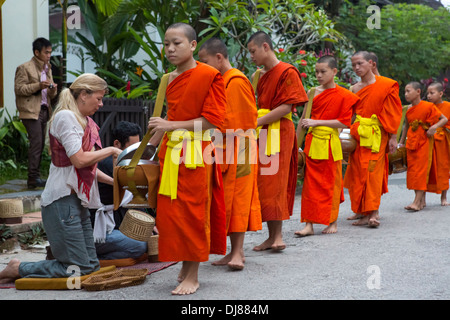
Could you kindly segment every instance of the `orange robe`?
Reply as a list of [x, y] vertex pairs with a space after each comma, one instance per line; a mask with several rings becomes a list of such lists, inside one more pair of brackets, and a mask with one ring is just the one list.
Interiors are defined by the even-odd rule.
[[216, 143], [217, 155], [223, 159], [221, 165], [224, 187], [228, 234], [236, 232], [256, 231], [262, 229], [261, 213], [257, 183], [257, 172], [258, 168], [256, 138], [257, 113], [255, 95], [251, 83], [243, 73], [234, 67], [223, 74], [227, 99], [227, 107], [225, 121], [222, 128], [223, 140], [221, 144]]
[[[208, 261], [210, 253], [221, 254], [226, 254], [226, 221], [222, 177], [220, 170], [220, 165], [214, 164], [210, 161], [205, 161], [205, 152], [203, 152], [204, 167], [189, 170], [182, 162], [179, 166], [177, 192], [177, 198], [172, 200], [170, 196], [158, 194], [156, 223], [159, 233], [159, 261]], [[204, 117], [212, 124], [221, 129], [225, 117], [226, 99], [223, 79], [217, 70], [205, 64], [198, 62], [196, 68], [185, 71], [167, 85], [166, 96], [168, 109], [167, 116], [169, 121], [186, 121], [200, 117]], [[168, 138], [164, 135], [159, 153], [160, 165], [160, 178], [163, 171]], [[202, 141], [202, 150], [211, 149], [211, 141]], [[181, 158], [185, 154], [186, 139], [181, 152]]]
[[344, 179], [344, 187], [348, 189], [351, 202], [351, 208], [353, 212], [363, 214], [369, 214], [371, 211], [378, 210], [382, 195], [388, 192], [387, 184], [389, 172], [388, 148], [389, 134], [396, 134], [399, 126], [402, 114], [402, 105], [399, 96], [399, 87], [397, 82], [391, 79], [380, 76], [376, 76], [376, 82], [359, 90], [356, 94], [361, 99], [354, 110], [355, 114], [365, 118], [369, 118], [373, 115], [376, 115], [381, 124], [381, 144], [379, 152], [373, 152], [370, 148], [364, 147], [359, 144], [360, 138], [358, 132], [359, 122], [355, 122], [351, 127], [350, 134], [358, 141], [355, 151], [350, 154], [349, 160]]
[[[285, 118], [281, 118], [280, 123], [280, 152], [271, 156], [266, 156], [264, 152], [265, 148], [261, 147], [266, 145], [265, 138], [259, 139], [259, 162], [258, 185], [261, 206], [262, 218], [263, 221], [279, 220], [288, 220], [292, 214], [294, 202], [297, 179], [297, 162], [298, 154], [295, 127], [292, 121]], [[297, 106], [309, 101], [302, 84], [300, 75], [297, 69], [288, 63], [280, 62], [275, 66], [262, 75], [257, 86], [257, 102], [259, 108], [272, 110], [283, 104], [291, 104], [293, 109]], [[268, 126], [266, 125], [261, 128], [267, 130]]]
[[[407, 188], [413, 190], [427, 190], [427, 186], [429, 178], [432, 160], [433, 150], [433, 137], [429, 138], [427, 135], [426, 131], [429, 127], [437, 122], [442, 113], [438, 110], [434, 104], [426, 101], [421, 101], [420, 103], [409, 108], [406, 113], [406, 119], [409, 124], [406, 141], [407, 157]], [[437, 177], [433, 176], [434, 183], [436, 178]]]
[[[304, 181], [303, 185], [301, 203], [301, 222], [308, 222], [328, 225], [337, 220], [339, 210], [339, 206], [344, 200], [342, 170], [342, 160], [334, 160], [332, 154], [330, 144], [329, 145], [329, 159], [325, 160], [312, 159], [308, 156], [313, 135], [310, 131], [305, 138], [305, 148], [306, 160]], [[359, 101], [358, 96], [339, 86], [335, 88], [326, 90], [314, 97], [311, 112], [311, 119], [322, 120], [337, 120], [350, 128], [354, 105]]]
[[[433, 152], [427, 191], [430, 192], [440, 193], [445, 190], [449, 190], [450, 166], [450, 119], [442, 128], [438, 128], [434, 136], [434, 143]], [[436, 106], [448, 120], [450, 118], [450, 102], [444, 101]]]

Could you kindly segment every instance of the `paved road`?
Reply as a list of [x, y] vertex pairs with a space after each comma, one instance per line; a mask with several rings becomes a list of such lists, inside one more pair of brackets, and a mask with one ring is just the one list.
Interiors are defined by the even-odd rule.
[[[439, 195], [427, 194], [427, 207], [419, 212], [408, 212], [402, 208], [413, 200], [413, 191], [406, 189], [403, 174], [391, 176], [388, 194], [383, 196], [380, 210], [381, 226], [376, 229], [352, 226], [346, 219], [351, 213], [347, 193], [338, 222], [338, 233], [331, 235], [321, 235], [322, 226], [316, 226], [316, 235], [304, 238], [294, 238], [294, 232], [300, 228], [300, 195], [297, 199], [294, 216], [284, 224], [283, 230], [287, 248], [278, 254], [270, 251], [258, 252], [252, 251], [253, 246], [263, 241], [268, 233], [265, 225], [262, 231], [247, 234], [245, 243], [246, 267], [241, 271], [230, 271], [225, 267], [214, 267], [208, 262], [200, 264], [200, 288], [195, 295], [180, 297], [169, 294], [175, 286], [180, 263], [166, 269], [150, 275], [142, 285], [110, 291], [90, 292], [84, 290], [62, 291], [23, 291], [12, 289], [0, 289], [0, 299], [93, 300], [168, 300], [186, 303], [196, 300], [292, 300], [314, 299], [329, 300], [385, 300], [412, 299], [443, 300], [450, 299], [450, 239], [449, 235], [450, 207], [441, 207]], [[39, 260], [44, 257], [43, 250], [37, 252], [21, 251], [17, 253], [0, 255], [0, 269], [4, 267], [11, 257], [18, 257], [23, 261]], [[220, 257], [212, 255], [211, 261]]]

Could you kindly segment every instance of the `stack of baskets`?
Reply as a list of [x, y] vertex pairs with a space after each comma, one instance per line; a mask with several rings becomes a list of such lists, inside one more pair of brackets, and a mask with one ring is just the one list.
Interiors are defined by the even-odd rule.
[[23, 213], [23, 204], [22, 200], [18, 198], [19, 199], [0, 199], [0, 223], [9, 224], [18, 224], [22, 223]]
[[119, 228], [120, 231], [125, 235], [133, 239], [140, 241], [147, 241], [148, 247], [148, 258], [149, 262], [158, 262], [158, 243], [159, 235], [153, 235], [153, 231], [155, 224], [155, 219], [150, 215], [142, 211], [133, 209], [129, 209], [126, 214]]

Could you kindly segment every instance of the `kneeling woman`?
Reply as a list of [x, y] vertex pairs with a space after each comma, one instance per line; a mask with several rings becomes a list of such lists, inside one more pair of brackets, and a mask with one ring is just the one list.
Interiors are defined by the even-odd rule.
[[37, 277], [46, 278], [69, 277], [73, 271], [68, 274], [68, 268], [78, 266], [81, 275], [88, 274], [99, 269], [99, 262], [96, 255], [89, 212], [88, 208], [96, 208], [101, 207], [97, 181], [113, 184], [112, 178], [97, 169], [97, 162], [110, 156], [117, 157], [122, 150], [114, 147], [102, 148], [98, 132], [98, 127], [90, 117], [102, 106], [102, 99], [106, 92], [108, 86], [104, 80], [93, 74], [83, 74], [76, 79], [71, 86], [60, 93], [59, 101], [48, 124], [52, 162], [48, 179], [41, 197], [42, 215], [43, 224], [54, 256], [56, 260], [47, 260], [36, 262], [21, 262], [14, 258], [0, 274], [0, 282], [10, 281], [22, 277]]

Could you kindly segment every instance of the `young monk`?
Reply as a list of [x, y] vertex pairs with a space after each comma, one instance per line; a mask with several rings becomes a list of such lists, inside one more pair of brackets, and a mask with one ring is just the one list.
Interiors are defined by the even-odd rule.
[[[215, 141], [217, 151], [216, 155], [222, 153], [221, 167], [222, 171], [224, 188], [227, 219], [227, 232], [230, 238], [231, 246], [231, 252], [222, 259], [211, 264], [216, 265], [227, 265], [233, 270], [243, 270], [245, 261], [243, 246], [246, 231], [256, 231], [262, 229], [261, 214], [257, 185], [256, 136], [257, 113], [255, 96], [252, 85], [245, 75], [237, 69], [232, 67], [229, 59], [226, 45], [219, 38], [211, 38], [204, 43], [198, 53], [200, 61], [215, 67], [222, 75], [225, 84], [227, 100], [227, 110], [224, 124], [221, 131], [222, 143]], [[250, 153], [246, 151], [245, 147], [249, 148]]]
[[423, 209], [425, 205], [425, 194], [430, 175], [430, 171], [433, 151], [433, 138], [437, 129], [445, 125], [448, 120], [436, 107], [433, 103], [421, 100], [421, 94], [422, 92], [420, 83], [416, 82], [411, 82], [405, 86], [405, 99], [411, 104], [406, 113], [406, 120], [401, 139], [399, 144], [403, 145], [406, 138], [407, 160], [408, 165], [407, 170], [407, 188], [415, 191], [415, 197], [413, 202], [404, 208], [408, 210], [418, 211]]
[[184, 23], [176, 23], [166, 30], [164, 41], [165, 51], [168, 60], [177, 67], [170, 75], [166, 92], [167, 108], [167, 119], [152, 117], [147, 125], [151, 132], [160, 137], [164, 134], [159, 153], [160, 165], [160, 185], [157, 201], [157, 214], [156, 223], [159, 233], [159, 261], [184, 261], [179, 276], [180, 285], [171, 293], [177, 295], [192, 294], [199, 288], [198, 273], [200, 262], [207, 261], [210, 253], [226, 254], [226, 222], [222, 178], [219, 167], [213, 163], [204, 150], [209, 147], [209, 154], [214, 151], [206, 129], [221, 128], [225, 118], [226, 101], [224, 83], [219, 71], [207, 65], [194, 60], [193, 55], [197, 45], [195, 29]]
[[311, 119], [301, 119], [297, 131], [302, 128], [310, 128], [305, 138], [305, 149], [306, 159], [305, 172], [301, 203], [301, 222], [306, 222], [306, 227], [294, 233], [301, 237], [314, 234], [313, 223], [328, 225], [321, 233], [328, 234], [337, 232], [337, 220], [340, 203], [344, 202], [342, 171], [342, 149], [339, 137], [339, 128], [350, 127], [353, 109], [359, 98], [348, 90], [336, 85], [334, 78], [337, 73], [337, 62], [333, 56], [323, 56], [316, 62], [316, 78], [320, 85], [316, 89], [311, 111]]
[[277, 250], [282, 250], [286, 247], [282, 237], [282, 222], [289, 219], [292, 214], [297, 180], [297, 159], [298, 155], [296, 134], [294, 125], [291, 119], [291, 113], [294, 107], [304, 104], [308, 99], [302, 84], [300, 74], [294, 66], [278, 60], [273, 49], [271, 38], [265, 32], [257, 32], [250, 37], [247, 46], [253, 61], [257, 66], [263, 66], [257, 86], [258, 121], [257, 125], [262, 128], [259, 137], [259, 163], [258, 184], [263, 222], [267, 222], [269, 233], [268, 239], [253, 249], [257, 251], [270, 249]]
[[[436, 181], [429, 181], [428, 187], [427, 191], [441, 193], [441, 206], [447, 206], [450, 204], [447, 200], [447, 191], [449, 188], [450, 154], [450, 120], [442, 127], [437, 129], [434, 138], [434, 144], [432, 165], [431, 169], [432, 171], [436, 170]], [[438, 82], [434, 82], [429, 85], [427, 89], [427, 98], [429, 102], [434, 103], [447, 119], [450, 119], [450, 102], [441, 100], [444, 92], [442, 84]]]
[[344, 187], [349, 189], [352, 212], [364, 216], [352, 225], [367, 225], [371, 227], [376, 227], [380, 224], [378, 211], [382, 194], [388, 192], [387, 184], [388, 174], [388, 152], [395, 152], [397, 145], [396, 133], [400, 123], [402, 112], [402, 106], [399, 96], [399, 87], [397, 82], [386, 77], [374, 75], [372, 71], [373, 63], [367, 50], [354, 53], [351, 59], [353, 70], [362, 79], [352, 87], [352, 92], [359, 96], [361, 100], [355, 107], [355, 120], [351, 127], [350, 133], [357, 140], [356, 150], [350, 154], [349, 161], [344, 179]]

